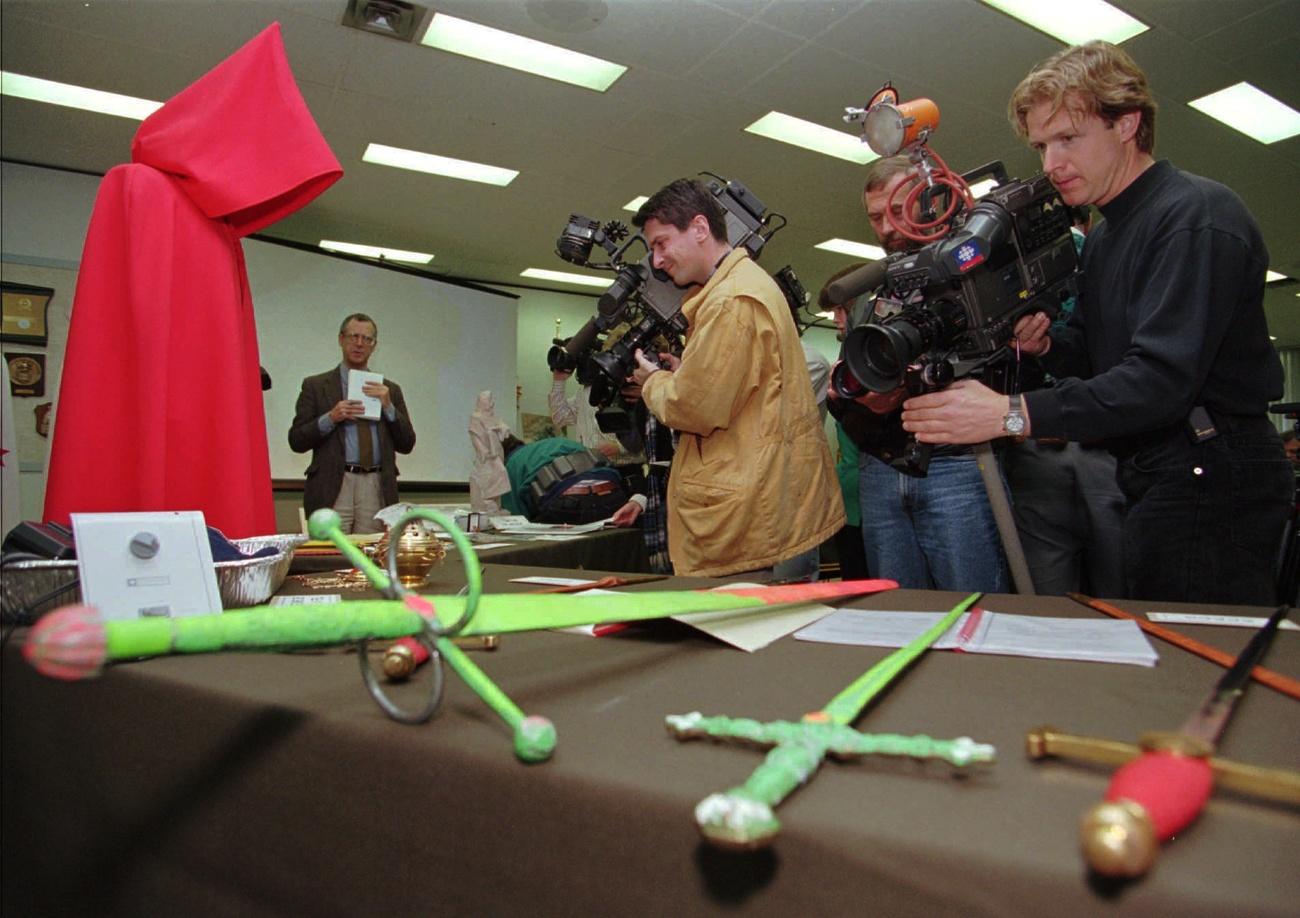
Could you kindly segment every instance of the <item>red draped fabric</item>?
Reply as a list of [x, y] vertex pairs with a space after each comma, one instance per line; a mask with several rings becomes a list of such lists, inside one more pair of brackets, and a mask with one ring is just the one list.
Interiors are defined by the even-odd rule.
[[208, 523], [237, 538], [276, 531], [254, 316], [240, 239], [306, 205], [343, 174], [306, 106], [288, 67], [278, 24], [272, 25], [145, 120], [134, 138], [131, 164], [114, 167], [101, 183], [84, 246], [56, 410], [44, 518], [67, 523], [70, 512], [174, 510], [202, 510]]

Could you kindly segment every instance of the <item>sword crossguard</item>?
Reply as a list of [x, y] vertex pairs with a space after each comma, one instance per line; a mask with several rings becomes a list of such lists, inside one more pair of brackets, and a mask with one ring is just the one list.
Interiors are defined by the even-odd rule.
[[1036, 760], [1056, 755], [1120, 767], [1113, 775], [1103, 802], [1087, 810], [1079, 822], [1080, 844], [1089, 867], [1101, 875], [1133, 879], [1146, 873], [1154, 862], [1160, 843], [1176, 836], [1197, 818], [1216, 784], [1237, 791], [1295, 805], [1300, 803], [1300, 773], [1281, 769], [1266, 769], [1211, 757], [1212, 750], [1204, 740], [1182, 734], [1154, 732], [1143, 734], [1139, 746], [1101, 739], [1061, 734], [1050, 727], [1040, 727], [1026, 734], [1027, 756]]
[[730, 739], [769, 748], [766, 758], [742, 785], [706, 797], [695, 809], [696, 822], [707, 841], [719, 847], [737, 850], [751, 850], [768, 845], [777, 835], [781, 826], [772, 809], [802, 784], [809, 782], [827, 756], [843, 760], [872, 754], [923, 759], [941, 759], [958, 768], [995, 760], [995, 747], [965, 737], [942, 741], [925, 735], [867, 734], [813, 713], [796, 722], [783, 721], [763, 722], [746, 718], [710, 717], [694, 712], [666, 717], [666, 728], [679, 739], [707, 738], [719, 741]]

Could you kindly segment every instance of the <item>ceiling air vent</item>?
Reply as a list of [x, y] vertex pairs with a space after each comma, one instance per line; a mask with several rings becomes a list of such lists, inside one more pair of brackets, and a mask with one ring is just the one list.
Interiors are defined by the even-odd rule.
[[413, 42], [427, 11], [425, 7], [399, 0], [349, 0], [342, 21], [343, 25], [378, 34], [406, 42]]

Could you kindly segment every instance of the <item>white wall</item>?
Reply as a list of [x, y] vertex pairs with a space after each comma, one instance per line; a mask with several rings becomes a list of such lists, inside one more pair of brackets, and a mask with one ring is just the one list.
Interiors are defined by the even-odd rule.
[[355, 311], [372, 315], [378, 326], [378, 342], [369, 367], [399, 382], [418, 437], [414, 452], [397, 460], [406, 481], [466, 482], [474, 460], [466, 429], [478, 392], [485, 389], [497, 392], [503, 420], [513, 422], [517, 312], [515, 299], [438, 282], [429, 279], [255, 240], [245, 240], [244, 246], [257, 321], [261, 360], [274, 382], [264, 400], [273, 478], [301, 478], [311, 454], [293, 454], [286, 439], [303, 378], [336, 367], [341, 357], [336, 335], [342, 319]]

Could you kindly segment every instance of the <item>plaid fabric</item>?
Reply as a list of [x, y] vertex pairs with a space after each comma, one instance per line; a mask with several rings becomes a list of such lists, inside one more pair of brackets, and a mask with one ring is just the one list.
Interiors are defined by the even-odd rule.
[[[647, 479], [647, 506], [642, 516], [642, 531], [652, 570], [656, 573], [672, 573], [672, 566], [668, 551], [667, 526], [667, 489], [669, 468], [650, 464]], [[646, 411], [645, 434], [646, 453], [648, 461], [671, 460], [677, 444], [677, 433], [664, 428], [650, 412]], [[661, 439], [664, 431], [670, 435]]]

